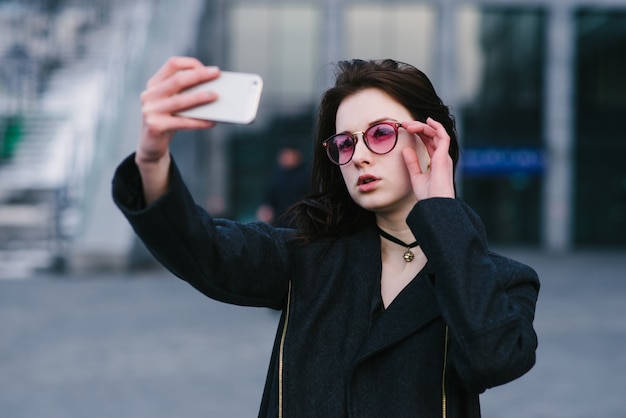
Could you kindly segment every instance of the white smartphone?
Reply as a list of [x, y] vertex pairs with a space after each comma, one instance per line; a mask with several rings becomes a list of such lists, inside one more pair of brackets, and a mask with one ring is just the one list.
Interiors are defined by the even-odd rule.
[[225, 71], [221, 71], [218, 78], [193, 87], [181, 93], [195, 92], [204, 90], [209, 91], [215, 91], [219, 96], [216, 101], [177, 113], [182, 116], [213, 121], [240, 124], [250, 124], [255, 120], [263, 87], [263, 78], [257, 74]]

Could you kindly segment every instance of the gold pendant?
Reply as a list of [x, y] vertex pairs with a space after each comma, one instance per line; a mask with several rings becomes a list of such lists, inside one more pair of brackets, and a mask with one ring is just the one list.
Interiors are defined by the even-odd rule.
[[407, 250], [403, 255], [404, 260], [407, 262], [411, 262], [415, 257], [413, 253], [412, 253], [410, 249], [407, 249]]

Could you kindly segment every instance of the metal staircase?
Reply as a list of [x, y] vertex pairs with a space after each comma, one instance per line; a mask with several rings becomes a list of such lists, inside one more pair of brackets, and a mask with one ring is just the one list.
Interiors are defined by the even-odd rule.
[[[107, 138], [108, 126], [114, 125], [116, 115], [122, 112], [118, 107], [129, 73], [128, 64], [144, 40], [151, 12], [152, 0], [130, 4], [120, 1], [94, 3], [85, 2], [82, 8], [41, 15], [29, 22], [28, 18], [40, 12], [34, 10], [25, 14], [19, 5], [21, 13], [5, 13], [4, 5], [0, 5], [0, 21], [19, 19], [21, 26], [6, 24], [6, 28], [22, 28], [26, 32], [15, 38], [20, 50], [31, 54], [30, 61], [20, 61], [32, 70], [27, 74], [20, 74], [19, 65], [0, 65], [0, 129], [0, 250], [0, 278], [28, 277], [36, 268], [60, 273], [65, 270], [70, 245], [83, 226], [103, 155], [112, 138]], [[53, 42], [37, 38], [28, 27], [40, 25], [48, 18], [49, 33], [54, 29], [63, 33], [62, 41]], [[33, 79], [33, 75], [41, 72], [38, 68], [51, 61], [60, 63], [43, 82]], [[36, 56], [37, 46], [44, 42], [60, 55], [51, 59], [47, 50], [45, 58]], [[17, 48], [9, 46], [8, 52], [2, 50], [0, 41], [0, 63], [15, 63], [14, 55], [4, 58]], [[76, 44], [74, 48], [67, 44], [67, 38]], [[94, 13], [106, 16], [94, 19]], [[23, 39], [28, 39], [27, 46], [22, 45]], [[7, 33], [0, 28], [0, 37]], [[11, 144], [5, 142], [10, 135]], [[68, 30], [73, 27], [77, 33]]]

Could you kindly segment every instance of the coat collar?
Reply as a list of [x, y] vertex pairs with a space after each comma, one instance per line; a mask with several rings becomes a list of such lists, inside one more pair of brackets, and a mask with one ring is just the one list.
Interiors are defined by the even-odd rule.
[[[372, 325], [370, 331], [357, 356], [356, 361], [359, 362], [393, 344], [411, 334], [441, 315], [433, 284], [430, 279], [432, 275], [431, 269], [432, 263], [427, 263], [420, 273], [400, 292], [394, 300]], [[359, 233], [355, 237], [358, 241], [361, 252], [372, 256], [361, 260], [366, 264], [367, 278], [368, 287], [371, 291], [370, 295], [374, 298], [374, 292], [380, 292], [380, 282], [382, 265], [380, 251], [380, 239], [374, 224], [372, 226]]]
[[434, 290], [427, 274], [423, 271], [408, 285], [403, 289], [389, 306], [372, 325], [370, 332], [356, 359], [359, 363], [366, 358], [392, 345], [408, 336], [441, 315]]

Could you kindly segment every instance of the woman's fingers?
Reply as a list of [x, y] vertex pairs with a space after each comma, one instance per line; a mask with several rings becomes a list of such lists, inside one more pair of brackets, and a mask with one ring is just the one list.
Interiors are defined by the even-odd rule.
[[174, 114], [183, 110], [211, 102], [216, 100], [218, 97], [215, 92], [205, 91], [200, 91], [202, 92], [180, 94], [152, 100], [145, 100], [142, 96], [142, 108], [141, 110], [144, 115], [155, 113], [164, 114]]
[[180, 111], [211, 102], [217, 99], [217, 93], [203, 91], [180, 94], [185, 90], [200, 83], [211, 80], [219, 76], [220, 69], [216, 67], [206, 67], [197, 59], [190, 57], [172, 57], [162, 66], [148, 82], [146, 88], [140, 95], [143, 127], [137, 150], [136, 161], [143, 163], [151, 163], [160, 161], [168, 155], [170, 141], [177, 130], [206, 129], [213, 127], [216, 123], [207, 121], [184, 117], [177, 115]]
[[424, 170], [420, 167], [415, 149], [403, 149], [403, 157], [412, 180], [413, 188], [418, 200], [433, 197], [454, 197], [453, 164], [449, 153], [450, 137], [442, 124], [429, 117], [425, 123], [417, 121], [402, 122], [407, 131], [418, 135], [425, 147], [430, 158], [430, 169]]
[[176, 56], [168, 59], [163, 65], [147, 82], [147, 87], [149, 88], [161, 82], [181, 70], [199, 68], [205, 66], [198, 59], [191, 57], [182, 57]]
[[201, 92], [185, 94], [179, 94], [188, 88], [213, 79], [219, 76], [220, 71], [218, 67], [207, 67], [194, 57], [171, 57], [148, 82], [146, 88], [140, 95], [143, 117], [154, 113], [171, 115], [180, 111], [216, 100], [217, 94], [210, 92]]
[[197, 59], [190, 57], [173, 57], [166, 62], [149, 81], [146, 88], [140, 96], [141, 104], [141, 110], [146, 134], [150, 137], [171, 137], [176, 130], [185, 129], [204, 129], [212, 127], [215, 123], [177, 116], [178, 112], [214, 101], [218, 98], [216, 92], [204, 91], [192, 92], [180, 94], [185, 90], [191, 87], [218, 77], [220, 72], [219, 67], [206, 67]]
[[441, 152], [446, 154], [448, 151], [450, 138], [442, 124], [430, 118], [427, 118], [426, 123], [415, 121], [403, 122], [403, 126], [410, 132], [418, 135], [426, 147], [429, 155], [432, 158], [436, 150], [442, 146], [447, 148]]
[[402, 155], [404, 159], [405, 164], [411, 177], [422, 174], [422, 170], [419, 162], [417, 154], [414, 149], [406, 147], [402, 151]]
[[214, 79], [218, 77], [220, 72], [219, 67], [199, 67], [194, 69], [182, 69], [157, 83], [149, 84], [141, 96], [142, 104], [144, 106], [156, 100], [166, 97], [172, 97], [191, 87]]
[[[427, 121], [428, 126], [433, 129], [435, 133], [432, 137], [433, 146], [434, 150], [440, 150], [441, 153], [447, 155], [448, 153], [450, 141], [450, 137], [445, 128], [442, 124], [436, 121], [431, 118], [428, 118]], [[444, 148], [442, 151], [442, 147]]]
[[215, 126], [215, 122], [163, 114], [149, 114], [144, 119], [144, 124], [148, 134], [152, 136], [160, 136], [167, 133], [173, 134], [174, 131], [181, 130], [207, 129]]

